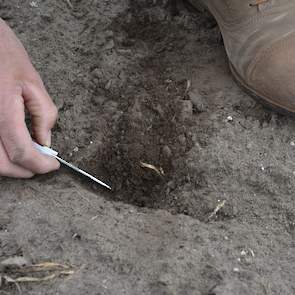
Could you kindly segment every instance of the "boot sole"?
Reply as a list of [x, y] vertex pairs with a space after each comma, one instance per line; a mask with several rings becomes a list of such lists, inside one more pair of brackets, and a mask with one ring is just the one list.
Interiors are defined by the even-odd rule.
[[295, 117], [295, 113], [294, 109], [293, 111], [275, 103], [269, 98], [263, 95], [256, 91], [245, 82], [235, 69], [233, 65], [229, 62], [230, 69], [233, 76], [238, 85], [249, 95], [257, 101], [269, 109], [284, 115], [290, 115], [294, 117]]

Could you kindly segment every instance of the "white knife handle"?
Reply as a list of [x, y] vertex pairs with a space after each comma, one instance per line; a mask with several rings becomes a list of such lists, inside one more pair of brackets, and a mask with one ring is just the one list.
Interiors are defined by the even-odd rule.
[[50, 156], [52, 157], [56, 157], [58, 154], [58, 152], [48, 147], [44, 146], [42, 146], [38, 144], [35, 142], [33, 142], [34, 146], [38, 151], [44, 155]]

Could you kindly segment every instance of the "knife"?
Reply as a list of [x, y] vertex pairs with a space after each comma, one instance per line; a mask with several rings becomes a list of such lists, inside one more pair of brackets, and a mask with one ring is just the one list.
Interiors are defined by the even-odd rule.
[[91, 175], [85, 171], [70, 163], [66, 161], [58, 156], [58, 152], [48, 147], [39, 145], [35, 142], [33, 142], [34, 146], [38, 151], [44, 155], [53, 157], [63, 164], [77, 172], [89, 178], [95, 182], [111, 190], [111, 187], [105, 183]]

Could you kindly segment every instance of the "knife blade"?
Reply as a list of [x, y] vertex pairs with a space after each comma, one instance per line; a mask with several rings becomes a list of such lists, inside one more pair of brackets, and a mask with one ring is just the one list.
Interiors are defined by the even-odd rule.
[[34, 145], [37, 150], [43, 154], [49, 156], [56, 158], [59, 162], [66, 166], [83, 175], [89, 178], [95, 182], [111, 190], [111, 187], [102, 181], [93, 176], [85, 171], [74, 165], [66, 161], [58, 156], [58, 152], [48, 147], [42, 146], [34, 142]]

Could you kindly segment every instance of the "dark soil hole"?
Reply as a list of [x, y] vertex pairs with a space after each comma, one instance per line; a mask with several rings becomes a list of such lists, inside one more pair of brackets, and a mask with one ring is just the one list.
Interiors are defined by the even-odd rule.
[[[193, 110], [192, 104], [187, 95], [187, 79], [181, 75], [173, 77], [173, 65], [165, 49], [174, 47], [171, 42], [178, 43], [182, 38], [169, 33], [171, 29], [171, 22], [164, 21], [163, 14], [170, 15], [164, 4], [156, 6], [147, 2], [143, 5], [135, 1], [131, 1], [129, 13], [123, 15], [112, 24], [112, 29], [117, 40], [117, 46], [124, 51], [128, 50], [134, 53], [129, 67], [124, 70], [124, 75], [128, 77], [126, 87], [120, 89], [119, 96], [112, 93], [107, 93], [118, 105], [120, 116], [115, 124], [112, 116], [106, 119], [109, 123], [103, 145], [103, 149], [99, 153], [98, 160], [106, 174], [105, 179], [109, 180], [115, 192], [111, 198], [143, 207], [156, 208], [171, 208], [173, 204], [168, 205], [167, 194], [176, 187], [175, 180], [182, 182], [185, 181], [186, 173], [184, 161], [180, 160], [192, 146], [192, 141], [189, 132], [189, 126], [192, 120]], [[186, 213], [181, 210], [175, 210], [179, 213]], [[184, 167], [178, 166], [182, 162]]]
[[[187, 95], [187, 79], [180, 73], [176, 78], [173, 68], [176, 64], [171, 64], [171, 50], [179, 41], [184, 42], [183, 38], [169, 33], [171, 29], [171, 23], [158, 18], [163, 14], [169, 14], [164, 5], [156, 7], [152, 4], [148, 4], [144, 7], [135, 1], [131, 1], [130, 11], [113, 22], [112, 27], [115, 37], [118, 41], [116, 45], [124, 51], [129, 50], [133, 52], [133, 57], [128, 68], [124, 70], [124, 75], [128, 77], [126, 87], [120, 89], [119, 95], [106, 91], [106, 95], [117, 103], [120, 115], [115, 124], [111, 113], [107, 119], [108, 124], [102, 150], [94, 157], [96, 163], [101, 163], [102, 169], [105, 173], [105, 179], [109, 180], [114, 190], [111, 198], [142, 207], [169, 209], [174, 206], [172, 200], [168, 201], [167, 196], [178, 184], [186, 181], [186, 174], [185, 161], [181, 160], [192, 146], [191, 136], [189, 130], [193, 114], [193, 106]], [[98, 171], [94, 163], [87, 163], [88, 168]], [[186, 210], [176, 208], [175, 213], [186, 213]]]
[[[162, 93], [156, 97], [153, 95], [147, 95], [143, 97], [139, 97], [127, 105], [118, 125], [111, 135], [106, 139], [105, 147], [102, 153], [103, 157], [101, 160], [115, 190], [119, 199], [140, 206], [155, 208], [159, 207], [160, 200], [165, 197], [165, 191], [167, 188], [167, 183], [175, 177], [175, 160], [183, 156], [190, 147], [191, 143], [187, 131], [186, 124], [179, 122], [180, 104], [173, 96]], [[155, 88], [151, 79], [151, 89]], [[159, 91], [159, 85], [155, 86]]]
[[[85, 168], [97, 175], [104, 171], [104, 179], [111, 184], [114, 192], [106, 196], [112, 200], [121, 201], [141, 207], [168, 210], [175, 214], [186, 214], [205, 221], [215, 208], [217, 200], [207, 199], [207, 183], [202, 171], [191, 171], [187, 164], [187, 154], [194, 144], [191, 128], [203, 111], [195, 108], [188, 95], [189, 81], [189, 74], [191, 70], [191, 49], [186, 46], [188, 41], [186, 32], [182, 23], [176, 23], [164, 5], [144, 1], [145, 5], [136, 1], [131, 1], [129, 11], [114, 21], [111, 26], [114, 38], [116, 49], [124, 55], [124, 60], [128, 65], [121, 70], [120, 77], [126, 77], [124, 88], [115, 78], [110, 89], [103, 88], [107, 81], [98, 87], [93, 97], [103, 94], [116, 106], [114, 112], [102, 107], [102, 114], [106, 120], [105, 136], [101, 149], [90, 161], [85, 161]], [[200, 139], [204, 132], [200, 126]], [[117, 53], [113, 55], [114, 60], [118, 59]], [[208, 128], [206, 128], [206, 139], [208, 135]], [[220, 215], [221, 219], [228, 218]], [[201, 187], [203, 191], [199, 193]]]

